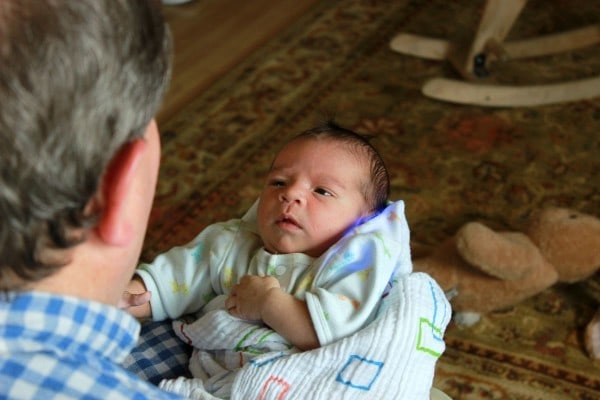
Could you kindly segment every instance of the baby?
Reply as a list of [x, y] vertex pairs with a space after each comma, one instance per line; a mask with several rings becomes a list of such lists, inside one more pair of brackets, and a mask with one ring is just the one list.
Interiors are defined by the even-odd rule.
[[386, 168], [379, 154], [366, 138], [331, 121], [300, 134], [287, 143], [276, 156], [270, 168], [265, 185], [259, 199], [242, 218], [210, 225], [187, 245], [174, 248], [158, 257], [150, 264], [141, 265], [129, 286], [129, 293], [124, 298], [132, 315], [160, 320], [215, 308], [207, 305], [217, 297], [230, 315], [244, 320], [259, 321], [277, 333], [297, 349], [306, 350], [325, 345], [356, 332], [371, 322], [382, 299], [398, 274], [409, 274], [412, 270], [409, 245], [409, 230], [405, 219], [403, 201], [388, 204], [389, 180]]

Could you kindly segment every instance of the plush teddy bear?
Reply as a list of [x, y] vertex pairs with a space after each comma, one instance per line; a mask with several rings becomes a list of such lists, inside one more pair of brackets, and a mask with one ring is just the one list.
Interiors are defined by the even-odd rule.
[[[510, 307], [542, 291], [558, 282], [572, 283], [586, 279], [600, 269], [600, 218], [563, 208], [545, 208], [532, 214], [521, 232], [512, 231], [498, 232], [478, 222], [470, 222], [461, 227], [456, 234], [434, 249], [429, 255], [413, 255], [414, 270], [430, 273], [449, 295], [454, 312], [455, 322], [462, 324], [475, 324], [479, 319], [481, 314]], [[600, 310], [598, 317], [591, 321], [587, 331], [587, 346], [595, 357], [600, 357]]]

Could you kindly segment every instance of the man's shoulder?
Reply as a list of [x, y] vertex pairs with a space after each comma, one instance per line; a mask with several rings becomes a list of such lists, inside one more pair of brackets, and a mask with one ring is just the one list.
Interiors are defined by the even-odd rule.
[[0, 357], [0, 386], [4, 395], [11, 399], [26, 399], [55, 398], [73, 399], [94, 398], [119, 399], [145, 398], [177, 399], [177, 396], [162, 391], [147, 382], [123, 369], [118, 365], [102, 358], [92, 358], [84, 352], [72, 351], [59, 354], [41, 347], [35, 350], [24, 352], [4, 354]]

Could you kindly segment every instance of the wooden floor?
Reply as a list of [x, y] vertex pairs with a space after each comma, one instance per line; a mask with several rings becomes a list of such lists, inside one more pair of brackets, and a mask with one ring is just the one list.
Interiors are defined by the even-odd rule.
[[173, 74], [169, 91], [157, 117], [159, 123], [165, 122], [179, 109], [251, 52], [306, 12], [315, 4], [317, 0], [194, 0], [187, 4], [175, 6], [163, 6], [164, 12], [173, 34], [175, 51]]

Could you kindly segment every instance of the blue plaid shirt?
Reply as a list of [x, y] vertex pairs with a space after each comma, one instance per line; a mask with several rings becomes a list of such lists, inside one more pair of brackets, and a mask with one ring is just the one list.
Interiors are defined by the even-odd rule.
[[135, 345], [138, 338], [140, 326], [138, 322], [128, 314], [116, 308], [94, 302], [42, 293], [25, 292], [0, 294], [0, 399], [19, 399], [155, 399], [175, 399], [179, 397], [161, 390], [124, 369], [119, 365]]

